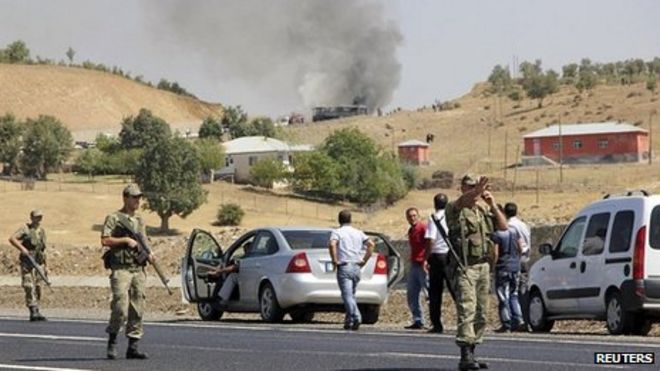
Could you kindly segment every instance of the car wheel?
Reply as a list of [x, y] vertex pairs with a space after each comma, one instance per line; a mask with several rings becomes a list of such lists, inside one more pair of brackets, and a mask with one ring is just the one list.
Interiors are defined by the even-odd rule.
[[270, 283], [266, 283], [263, 287], [260, 292], [259, 300], [260, 304], [260, 313], [263, 320], [269, 322], [281, 322], [284, 316], [284, 312], [281, 308], [278, 302], [275, 291]]
[[632, 322], [633, 318], [631, 313], [624, 310], [622, 303], [622, 295], [617, 291], [608, 294], [606, 302], [606, 318], [608, 331], [613, 335], [618, 335], [630, 332], [633, 324]]
[[359, 307], [361, 314], [363, 324], [374, 324], [378, 321], [379, 317], [380, 307], [379, 305], [364, 305]]
[[529, 299], [528, 306], [529, 325], [533, 332], [550, 332], [555, 322], [547, 319], [547, 312], [542, 298], [540, 293], [538, 290], [534, 290], [531, 294]]
[[652, 327], [652, 321], [646, 318], [642, 314], [638, 314], [633, 321], [631, 330], [631, 334], [635, 335], [644, 336], [648, 335]]
[[199, 315], [202, 320], [207, 321], [216, 321], [220, 319], [224, 311], [219, 310], [210, 302], [198, 302], [197, 305], [197, 310]]
[[311, 311], [303, 310], [296, 310], [289, 313], [293, 322], [296, 323], [308, 323], [312, 321], [315, 313]]

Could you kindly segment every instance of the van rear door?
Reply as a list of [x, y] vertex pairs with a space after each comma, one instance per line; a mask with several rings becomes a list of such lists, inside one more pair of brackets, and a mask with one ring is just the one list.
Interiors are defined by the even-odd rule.
[[647, 298], [653, 300], [660, 300], [660, 205], [655, 205], [652, 210], [649, 225], [647, 226], [648, 232], [648, 242], [644, 251], [644, 269], [645, 291]]

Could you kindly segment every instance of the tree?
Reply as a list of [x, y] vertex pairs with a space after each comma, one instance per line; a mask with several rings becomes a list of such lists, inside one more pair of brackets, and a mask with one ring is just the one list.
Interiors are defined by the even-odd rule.
[[266, 188], [272, 188], [274, 182], [281, 181], [287, 178], [287, 168], [281, 161], [275, 158], [267, 158], [259, 161], [251, 167], [250, 172], [251, 180], [255, 185]]
[[265, 117], [257, 117], [250, 121], [248, 131], [247, 129], [248, 135], [255, 136], [276, 137], [276, 128], [271, 118]]
[[500, 65], [496, 65], [490, 75], [488, 81], [492, 86], [492, 92], [500, 95], [507, 91], [511, 85], [512, 81], [508, 68], [506, 68]]
[[201, 171], [207, 175], [207, 179], [211, 182], [213, 181], [213, 170], [220, 168], [224, 161], [224, 152], [223, 148], [215, 139], [200, 139], [196, 143], [196, 147], [200, 161]]
[[142, 108], [136, 117], [131, 116], [123, 120], [122, 124], [122, 128], [119, 134], [119, 138], [122, 148], [126, 149], [139, 148], [145, 148], [153, 143], [159, 142], [163, 139], [171, 136], [171, 131], [169, 125], [162, 119], [152, 114], [149, 110]]
[[520, 67], [523, 75], [521, 83], [528, 97], [532, 99], [538, 99], [538, 108], [541, 108], [545, 97], [554, 93], [558, 90], [558, 74], [552, 70], [548, 70], [545, 74], [542, 70], [540, 60], [536, 60], [535, 65], [528, 62], [523, 62]]
[[22, 40], [17, 40], [7, 46], [4, 52], [6, 60], [10, 63], [26, 63], [29, 59], [29, 50], [26, 45]]
[[144, 193], [146, 201], [146, 208], [157, 213], [161, 220], [160, 230], [164, 233], [169, 231], [169, 220], [171, 216], [176, 215], [184, 218], [194, 211], [206, 201], [207, 193], [202, 187], [199, 178], [201, 168], [197, 151], [185, 138], [169, 137], [161, 137], [158, 142], [151, 142], [145, 149], [139, 161], [135, 176], [136, 181]]
[[291, 176], [292, 185], [294, 190], [306, 192], [311, 191], [317, 192], [326, 197], [332, 197], [339, 186], [339, 168], [337, 163], [323, 151], [312, 151], [310, 152], [304, 152], [296, 155], [293, 165], [294, 170]]
[[69, 60], [69, 63], [72, 64], [74, 59], [75, 53], [75, 51], [70, 47], [69, 47], [66, 52], [66, 55]]
[[60, 166], [63, 162], [67, 160], [73, 148], [73, 140], [70, 131], [57, 119], [51, 116], [40, 116], [37, 120], [28, 119], [26, 123], [26, 128], [23, 138], [22, 155], [19, 161], [22, 173], [26, 176], [45, 180], [48, 173]]
[[213, 118], [213, 117], [208, 116], [202, 123], [199, 130], [199, 138], [213, 138], [221, 141], [223, 132], [222, 127], [220, 121]]
[[649, 75], [649, 76], [646, 83], [646, 88], [653, 94], [655, 94], [655, 92], [657, 85], [655, 72]]
[[577, 78], [578, 65], [576, 63], [572, 63], [562, 67], [562, 81], [567, 84], [573, 84]]
[[75, 171], [83, 174], [87, 174], [91, 178], [95, 177], [94, 176], [105, 172], [104, 165], [104, 156], [107, 156], [103, 152], [96, 148], [90, 148], [84, 150], [80, 156], [76, 159], [75, 164]]
[[12, 114], [7, 114], [4, 116], [0, 116], [0, 162], [6, 165], [3, 167], [3, 175], [9, 175], [18, 172], [18, 160], [22, 145], [21, 136], [23, 132], [23, 126]]
[[222, 127], [227, 129], [233, 139], [243, 136], [244, 127], [247, 122], [248, 118], [247, 114], [239, 105], [234, 107], [230, 106], [225, 108], [221, 122]]

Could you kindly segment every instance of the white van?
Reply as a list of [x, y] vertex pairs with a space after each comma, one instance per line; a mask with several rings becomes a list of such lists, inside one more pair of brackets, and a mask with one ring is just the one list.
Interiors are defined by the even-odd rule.
[[529, 297], [527, 310], [529, 324], [532, 330], [538, 332], [550, 331], [556, 319], [593, 319], [606, 320], [610, 334], [632, 334], [645, 335], [650, 331], [652, 323], [660, 318], [660, 195], [649, 195], [645, 190], [621, 195], [605, 196], [603, 200], [592, 203], [579, 212], [567, 227], [557, 245], [544, 244], [539, 247], [542, 257], [530, 268], [528, 286]]

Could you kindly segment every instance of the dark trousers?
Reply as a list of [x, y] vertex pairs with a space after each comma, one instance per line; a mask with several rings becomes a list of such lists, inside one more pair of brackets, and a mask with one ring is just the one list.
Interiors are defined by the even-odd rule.
[[431, 254], [428, 261], [429, 263], [429, 311], [431, 323], [434, 328], [442, 328], [441, 313], [443, 292], [445, 283], [453, 300], [456, 301], [455, 289], [452, 283], [453, 278], [449, 276], [447, 254]]

